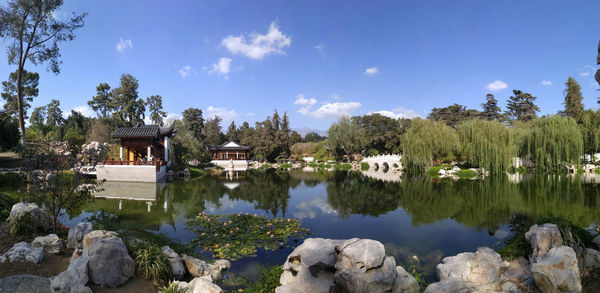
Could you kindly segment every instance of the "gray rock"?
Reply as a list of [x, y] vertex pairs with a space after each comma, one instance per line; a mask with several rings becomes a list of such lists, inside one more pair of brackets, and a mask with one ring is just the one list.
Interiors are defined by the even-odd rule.
[[32, 247], [41, 247], [44, 251], [45, 253], [50, 254], [58, 254], [62, 252], [63, 245], [62, 242], [56, 234], [50, 234], [46, 236], [35, 237], [31, 244]]
[[[92, 242], [88, 250], [89, 255], [88, 272], [89, 278], [91, 282], [102, 287], [109, 287], [113, 288], [123, 284], [134, 275], [135, 267], [135, 262], [129, 255], [126, 247], [121, 238], [115, 237], [97, 237]], [[86, 235], [87, 237], [91, 232]]]
[[223, 293], [222, 289], [218, 286], [212, 283], [209, 277], [197, 277], [188, 283], [187, 282], [175, 281], [174, 284], [179, 290], [189, 293]]
[[600, 235], [596, 236], [595, 239], [594, 237], [592, 241], [600, 248]]
[[32, 247], [26, 242], [19, 242], [10, 249], [0, 257], [0, 263], [8, 262], [27, 261], [27, 262], [40, 263], [43, 259], [44, 254], [42, 247]]
[[0, 279], [0, 292], [23, 293], [51, 293], [50, 288], [50, 280], [47, 278], [31, 275], [15, 275]]
[[357, 262], [353, 267], [346, 267], [352, 263], [352, 261], [345, 261], [340, 257], [337, 265], [336, 263], [335, 283], [339, 285], [347, 291], [350, 292], [386, 292], [391, 290], [394, 284], [396, 277], [396, 264], [393, 257], [385, 257], [382, 263], [378, 266], [372, 267], [368, 269], [359, 262]]
[[588, 248], [585, 250], [584, 259], [584, 268], [587, 270], [592, 270], [599, 269], [600, 267], [600, 251]]
[[314, 277], [308, 269], [302, 269], [294, 276], [291, 271], [285, 271], [280, 278], [280, 282], [282, 286], [277, 287], [275, 291], [277, 293], [301, 293], [308, 292], [323, 293], [336, 292], [332, 289], [336, 286], [333, 282], [333, 276], [329, 277], [326, 277], [321, 274], [319, 277]]
[[468, 293], [472, 291], [463, 280], [452, 278], [446, 279], [439, 282], [433, 283], [428, 286], [424, 292], [427, 293]]
[[533, 252], [529, 262], [533, 263], [537, 262], [539, 258], [543, 257], [551, 248], [558, 247], [563, 245], [563, 240], [561, 236], [560, 231], [555, 224], [546, 223], [541, 226], [535, 225], [531, 226], [529, 231], [525, 235], [526, 240], [532, 245]]
[[170, 263], [173, 275], [177, 280], [181, 280], [185, 277], [186, 273], [186, 270], [182, 260], [180, 256], [173, 250], [169, 247], [168, 246], [164, 246], [163, 248], [162, 246], [162, 253], [167, 256], [168, 259]]
[[576, 254], [572, 247], [566, 246], [561, 246], [550, 249], [543, 257], [538, 259], [538, 261], [531, 266], [531, 272], [536, 285], [545, 293], [550, 292], [582, 292], [582, 287]]
[[83, 249], [83, 239], [85, 235], [93, 230], [93, 226], [91, 222], [80, 222], [68, 232], [67, 248], [79, 249]]
[[81, 255], [73, 261], [70, 264], [67, 270], [52, 278], [50, 287], [53, 292], [84, 293], [92, 293], [92, 290], [85, 285], [88, 283], [88, 264], [90, 259], [87, 251], [83, 251]]
[[96, 239], [98, 239], [119, 238], [117, 233], [113, 231], [98, 230], [94, 230], [87, 233], [83, 236], [83, 249], [88, 249]]
[[52, 218], [45, 212], [34, 203], [25, 203], [21, 202], [12, 206], [9, 216], [6, 220], [6, 222], [11, 223], [15, 220], [23, 216], [28, 214], [32, 221], [34, 228], [45, 231], [49, 231], [52, 230]]
[[503, 262], [500, 255], [493, 250], [487, 247], [479, 247], [476, 253], [462, 253], [455, 256], [447, 257], [443, 259], [442, 263], [437, 266], [436, 271], [438, 278], [442, 280], [453, 278], [458, 279], [476, 286], [493, 283], [499, 280], [501, 269], [509, 268], [509, 263]]
[[206, 263], [206, 262], [184, 254], [182, 258], [184, 262], [188, 272], [194, 277], [205, 277], [210, 276], [212, 280], [218, 281], [221, 279], [222, 273], [230, 267], [230, 263], [225, 260], [218, 260], [213, 263]]
[[410, 274], [401, 266], [396, 266], [396, 278], [392, 289], [392, 293], [420, 293], [420, 287], [418, 283], [414, 277]]

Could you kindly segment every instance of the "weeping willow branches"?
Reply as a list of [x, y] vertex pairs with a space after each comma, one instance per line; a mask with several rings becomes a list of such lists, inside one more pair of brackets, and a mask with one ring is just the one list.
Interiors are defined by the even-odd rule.
[[403, 161], [409, 168], [413, 168], [423, 170], [423, 168], [431, 166], [434, 159], [443, 159], [455, 154], [459, 147], [459, 140], [456, 131], [442, 122], [425, 119], [416, 119], [412, 122], [411, 126], [404, 135], [402, 142], [403, 156]]
[[510, 135], [509, 131], [505, 125], [497, 121], [477, 120], [470, 120], [459, 124], [457, 130], [461, 146], [461, 153], [466, 157], [466, 161], [472, 165], [481, 167], [493, 173], [498, 173], [504, 171], [509, 167], [511, 158], [516, 151]]
[[583, 153], [583, 142], [582, 135], [575, 120], [569, 117], [550, 116], [539, 119], [533, 121], [531, 131], [526, 137], [524, 146], [527, 153], [538, 168], [545, 169], [557, 169], [561, 163], [578, 163]]

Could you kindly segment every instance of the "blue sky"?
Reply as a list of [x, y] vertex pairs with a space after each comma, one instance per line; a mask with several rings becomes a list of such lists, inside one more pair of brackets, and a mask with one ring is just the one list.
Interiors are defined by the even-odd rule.
[[[49, 73], [44, 65], [36, 68], [29, 64], [26, 69], [40, 72], [40, 95], [32, 105], [44, 105], [54, 98], [60, 99], [63, 110], [77, 108], [87, 114], [86, 104], [101, 81], [116, 87], [121, 74], [130, 73], [138, 79], [140, 97], [161, 94], [167, 113], [179, 114], [188, 107], [203, 108], [206, 116], [219, 115], [225, 118], [224, 128], [233, 120], [237, 122], [262, 120], [276, 109], [288, 112], [293, 128], [308, 127], [325, 130], [340, 115], [347, 113], [355, 115], [379, 111], [393, 117], [425, 116], [432, 108], [458, 103], [477, 109], [488, 92], [495, 94], [503, 109], [512, 89], [520, 89], [535, 95], [543, 114], [553, 113], [562, 108], [564, 83], [572, 75], [581, 85], [586, 108], [596, 107], [598, 85], [594, 81], [595, 63], [600, 32], [599, 1], [84, 1], [66, 0], [57, 17], [66, 17], [72, 12], [89, 12], [85, 25], [77, 34], [77, 39], [60, 45], [63, 62], [59, 76]], [[1, 50], [0, 79], [5, 80], [15, 68], [6, 63], [6, 50]]]

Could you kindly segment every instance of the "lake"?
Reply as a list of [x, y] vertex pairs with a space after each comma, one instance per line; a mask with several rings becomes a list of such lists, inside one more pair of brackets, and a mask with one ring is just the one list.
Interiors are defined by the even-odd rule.
[[[473, 251], [480, 246], [499, 247], [500, 241], [511, 234], [506, 223], [513, 214], [565, 217], [583, 228], [600, 221], [600, 177], [593, 175], [498, 175], [479, 180], [449, 181], [424, 176], [407, 176], [386, 181], [371, 178], [358, 172], [305, 172], [301, 170], [283, 171], [260, 171], [236, 172], [219, 178], [213, 177], [186, 181], [180, 180], [157, 184], [108, 182], [104, 186], [103, 199], [84, 207], [85, 212], [62, 221], [70, 227], [96, 211], [103, 210], [117, 215], [120, 220], [143, 225], [152, 232], [160, 232], [183, 243], [188, 243], [197, 236], [186, 225], [186, 220], [201, 212], [226, 214], [239, 212], [300, 219], [303, 227], [310, 228], [315, 237], [346, 239], [354, 237], [374, 239], [383, 243], [389, 255], [394, 255], [398, 264], [415, 264], [417, 270], [427, 272], [429, 281], [435, 279], [435, 266], [444, 257], [467, 251]], [[252, 278], [258, 278], [258, 266], [266, 264], [282, 265], [291, 249], [284, 249], [273, 252], [260, 251], [256, 256], [234, 262], [230, 272]]]

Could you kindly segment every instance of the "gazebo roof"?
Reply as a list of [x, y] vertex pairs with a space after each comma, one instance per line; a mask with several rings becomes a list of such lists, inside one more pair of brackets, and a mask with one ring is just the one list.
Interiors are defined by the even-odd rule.
[[158, 125], [140, 125], [133, 127], [122, 127], [117, 129], [112, 135], [113, 138], [158, 138], [161, 136], [171, 136], [174, 132], [174, 126], [172, 125], [168, 127], [162, 127]]
[[223, 144], [209, 147], [209, 150], [216, 151], [247, 151], [251, 149], [251, 147], [238, 144], [237, 142], [232, 141], [228, 141], [224, 143]]

